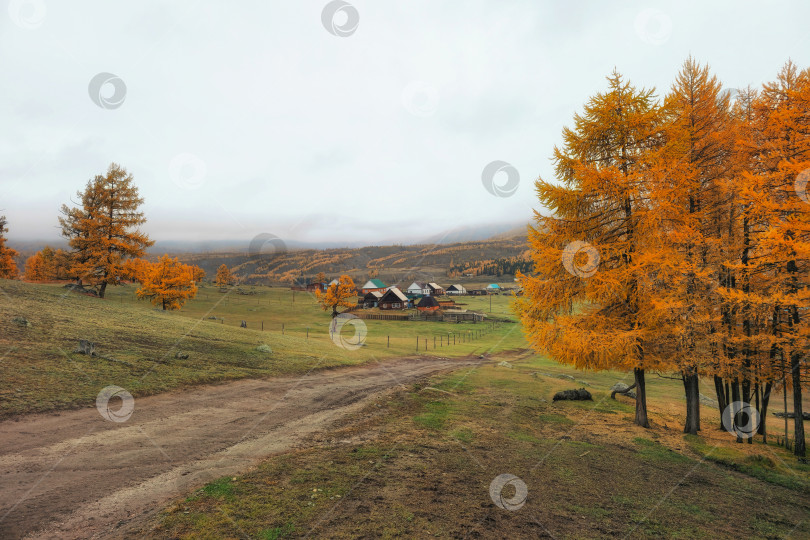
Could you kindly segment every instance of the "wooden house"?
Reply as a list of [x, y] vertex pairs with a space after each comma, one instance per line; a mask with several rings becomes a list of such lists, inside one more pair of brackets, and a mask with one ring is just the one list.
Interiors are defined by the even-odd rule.
[[306, 285], [306, 290], [310, 292], [314, 292], [319, 290], [321, 291], [325, 291], [328, 285], [324, 282], [313, 282]]
[[444, 295], [445, 292], [443, 288], [437, 284], [432, 282], [430, 282], [427, 284], [430, 290], [430, 294], [434, 296], [440, 296]]
[[460, 284], [452, 284], [447, 288], [446, 293], [448, 295], [463, 295], [467, 293], [466, 289]]
[[501, 292], [501, 288], [498, 284], [492, 283], [486, 287], [486, 291], [490, 294], [498, 294]]
[[359, 304], [365, 309], [370, 308], [377, 307], [381, 298], [383, 297], [383, 293], [376, 291], [372, 291], [361, 297]]
[[364, 295], [370, 292], [377, 291], [375, 292], [385, 293], [388, 289], [383, 282], [379, 279], [374, 278], [368, 281], [362, 286], [361, 293]]
[[398, 309], [405, 309], [409, 306], [409, 301], [406, 295], [396, 287], [392, 287], [386, 291], [378, 301], [378, 306], [381, 310]]

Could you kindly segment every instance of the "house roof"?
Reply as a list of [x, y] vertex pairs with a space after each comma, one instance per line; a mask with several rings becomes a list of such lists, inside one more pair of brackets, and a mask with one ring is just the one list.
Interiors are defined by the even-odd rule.
[[337, 279], [333, 279], [330, 283], [329, 281], [329, 285], [337, 284], [339, 283]]
[[427, 285], [433, 289], [435, 290], [437, 289], [441, 289], [442, 287], [435, 283], [431, 282], [430, 281]]
[[453, 289], [451, 290], [460, 291], [465, 290], [465, 288], [460, 284], [452, 284], [452, 285], [448, 287], [448, 290]]
[[408, 286], [408, 289], [417, 288], [421, 289], [425, 289], [428, 288], [428, 284], [423, 282], [413, 282], [412, 284]]
[[435, 307], [439, 306], [438, 301], [432, 296], [426, 296], [421, 299], [417, 305], [417, 307]]
[[374, 299], [379, 300], [383, 295], [384, 294], [377, 291], [371, 291], [362, 298], [367, 299]]
[[[396, 287], [391, 287], [381, 298], [381, 300], [395, 300], [393, 299], [399, 300], [403, 302], [408, 302], [408, 298]], [[393, 298], [388, 298], [389, 296], [393, 296]]]
[[492, 283], [488, 285], [487, 288], [498, 288], [499, 290], [500, 286], [498, 284]]
[[379, 279], [375, 278], [368, 281], [366, 283], [362, 288], [366, 289], [371, 288], [384, 288], [386, 287], [384, 283]]

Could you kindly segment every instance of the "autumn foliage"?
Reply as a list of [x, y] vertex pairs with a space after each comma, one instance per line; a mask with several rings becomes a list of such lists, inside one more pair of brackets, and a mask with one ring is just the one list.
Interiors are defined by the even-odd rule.
[[230, 285], [232, 280], [232, 276], [228, 267], [224, 263], [218, 267], [217, 272], [215, 278], [215, 284], [221, 288], [224, 288]]
[[616, 72], [608, 78], [608, 90], [592, 97], [563, 134], [563, 145], [553, 151], [557, 181], [537, 180], [537, 195], [552, 215], [535, 214], [536, 225], [528, 230], [535, 272], [520, 277], [526, 294], [517, 307], [532, 346], [561, 362], [587, 369], [633, 370], [637, 390], [636, 423], [647, 426], [644, 374], [649, 371], [679, 374], [687, 399], [684, 432], [700, 431], [700, 378], [712, 378], [721, 413], [730, 404], [748, 403], [759, 411], [758, 433], [765, 439], [768, 402], [773, 388], [793, 394], [795, 454], [805, 455], [801, 397], [810, 377], [805, 352], [810, 344], [810, 282], [810, 197], [806, 188], [810, 175], [810, 72], [788, 63], [771, 84], [730, 94], [710, 71], [690, 58], [685, 62], [668, 93], [659, 99], [652, 90], [638, 89]]
[[26, 280], [33, 281], [65, 280], [71, 278], [71, 273], [72, 263], [70, 254], [61, 248], [56, 250], [47, 246], [27, 259], [26, 258], [24, 276]]
[[18, 275], [18, 270], [14, 258], [18, 255], [17, 251], [10, 248], [5, 245], [6, 240], [5, 235], [7, 231], [5, 216], [0, 216], [0, 278], [7, 279], [15, 279]]
[[347, 275], [341, 275], [337, 283], [332, 284], [327, 287], [326, 291], [316, 290], [316, 297], [323, 310], [327, 311], [331, 309], [333, 318], [338, 315], [338, 307], [350, 308], [356, 304], [357, 289], [351, 277]]
[[195, 267], [181, 263], [177, 258], [172, 259], [167, 255], [163, 255], [156, 263], [145, 262], [139, 266], [139, 274], [140, 288], [136, 290], [136, 294], [139, 299], [149, 299], [155, 305], [161, 305], [163, 310], [173, 310], [180, 309], [187, 300], [196, 297], [197, 288], [194, 282]]
[[125, 272], [124, 264], [128, 258], [142, 256], [147, 248], [155, 243], [137, 228], [145, 222], [144, 214], [138, 210], [143, 201], [133, 183], [133, 176], [114, 162], [109, 167], [105, 176], [99, 175], [88, 182], [84, 190], [77, 192], [80, 203], [77, 207], [62, 206], [60, 221], [63, 236], [67, 238], [73, 251], [71, 272], [79, 282], [86, 281], [98, 288], [99, 296], [103, 298], [107, 284], [120, 284]]

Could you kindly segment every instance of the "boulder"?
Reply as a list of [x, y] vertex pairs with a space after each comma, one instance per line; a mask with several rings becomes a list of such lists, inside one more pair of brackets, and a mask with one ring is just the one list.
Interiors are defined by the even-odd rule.
[[188, 359], [189, 357], [189, 352], [179, 351], [175, 353], [175, 358], [178, 359]]
[[566, 400], [592, 400], [591, 394], [584, 388], [578, 389], [561, 391], [556, 393], [553, 397], [553, 401]]
[[74, 352], [91, 356], [95, 356], [95, 344], [87, 340], [79, 340], [79, 344], [77, 349]]
[[262, 344], [256, 347], [256, 351], [264, 353], [272, 353], [272, 351], [271, 347], [265, 344]]
[[502, 361], [497, 364], [500, 367], [504, 367], [511, 368], [513, 367], [512, 364], [506, 361]]

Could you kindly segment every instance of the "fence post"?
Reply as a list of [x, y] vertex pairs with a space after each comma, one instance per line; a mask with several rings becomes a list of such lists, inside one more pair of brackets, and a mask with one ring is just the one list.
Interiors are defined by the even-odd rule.
[[436, 348], [436, 337], [434, 334], [434, 351]]
[[420, 350], [418, 349], [419, 343], [419, 339], [417, 335], [416, 342], [416, 351]]
[[281, 326], [282, 334], [283, 336], [284, 334], [284, 323], [282, 323], [282, 328]]
[[306, 340], [308, 340], [309, 327], [307, 327], [306, 330]]
[[390, 336], [387, 336], [387, 347], [390, 348]]
[[263, 319], [261, 322], [261, 329], [263, 332]]

